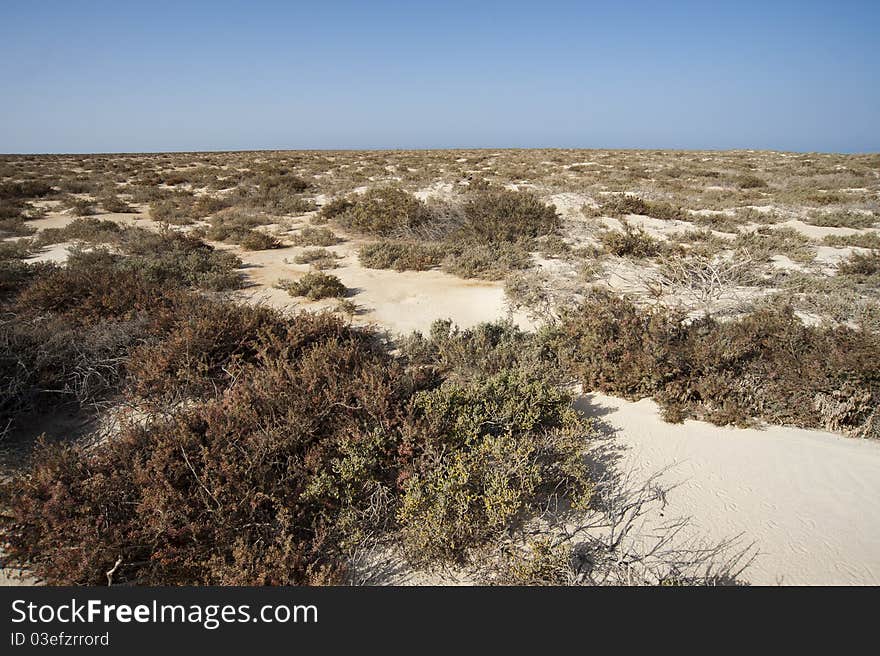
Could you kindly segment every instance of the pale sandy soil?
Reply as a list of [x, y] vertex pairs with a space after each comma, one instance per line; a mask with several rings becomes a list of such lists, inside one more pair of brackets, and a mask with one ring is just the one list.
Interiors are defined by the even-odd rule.
[[743, 576], [753, 584], [880, 584], [880, 443], [847, 438], [827, 432], [772, 426], [760, 430], [719, 427], [691, 419], [680, 425], [664, 423], [651, 399], [633, 402], [592, 393], [579, 402], [580, 408], [616, 429], [616, 439], [625, 449], [621, 469], [637, 468], [646, 475], [669, 468], [663, 479], [680, 485], [668, 493], [666, 515], [692, 516], [692, 528], [706, 539], [717, 541], [741, 534], [747, 542], [755, 541], [760, 554]]
[[[481, 322], [492, 321], [507, 315], [502, 283], [460, 279], [438, 270], [398, 272], [363, 268], [357, 262], [357, 243], [349, 241], [328, 248], [341, 256], [338, 267], [329, 272], [339, 277], [350, 291], [350, 299], [363, 309], [352, 319], [358, 324], [375, 324], [402, 334], [416, 331], [427, 332], [435, 318], [451, 318], [461, 327], [471, 327]], [[311, 303], [302, 298], [292, 298], [286, 292], [272, 287], [280, 278], [296, 278], [310, 270], [309, 265], [294, 264], [294, 256], [306, 249], [292, 248], [237, 253], [248, 266], [243, 270], [253, 285], [242, 291], [241, 296], [256, 302], [263, 302], [280, 309], [310, 309], [333, 308], [337, 302], [335, 298]], [[515, 315], [516, 322], [525, 327], [529, 324], [524, 316]]]

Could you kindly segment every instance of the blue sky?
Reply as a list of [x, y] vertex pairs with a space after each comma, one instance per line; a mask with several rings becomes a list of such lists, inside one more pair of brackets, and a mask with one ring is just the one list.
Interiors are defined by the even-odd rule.
[[131, 2], [3, 0], [0, 4], [0, 152], [90, 152], [294, 148], [572, 147], [653, 148], [758, 148], [806, 151], [880, 152], [880, 1], [603, 2], [393, 2], [381, 0], [353, 2]]

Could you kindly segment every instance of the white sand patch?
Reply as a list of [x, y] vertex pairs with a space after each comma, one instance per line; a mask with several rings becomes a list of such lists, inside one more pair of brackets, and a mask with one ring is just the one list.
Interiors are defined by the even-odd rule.
[[[327, 248], [340, 256], [338, 268], [327, 271], [340, 279], [351, 292], [350, 299], [363, 309], [352, 319], [358, 324], [376, 324], [395, 333], [427, 332], [434, 320], [448, 318], [463, 328], [472, 327], [478, 323], [498, 320], [508, 316], [502, 282], [461, 279], [439, 270], [397, 272], [392, 270], [368, 269], [360, 266], [356, 256], [361, 241], [352, 240]], [[294, 257], [305, 249], [297, 247], [253, 252], [234, 250], [247, 265], [243, 270], [252, 286], [241, 293], [253, 302], [264, 302], [281, 310], [334, 308], [338, 301], [332, 298], [310, 303], [307, 299], [290, 297], [285, 291], [272, 288], [280, 278], [296, 279], [310, 270], [309, 265], [294, 264]], [[523, 328], [531, 328], [532, 324], [524, 314], [513, 314], [513, 320]]]
[[429, 186], [413, 193], [414, 196], [423, 201], [426, 201], [431, 198], [446, 198], [452, 195], [454, 190], [454, 186], [452, 183], [440, 182], [436, 182]]
[[692, 516], [694, 531], [712, 542], [744, 533], [745, 541], [756, 541], [761, 554], [743, 577], [754, 584], [880, 584], [880, 444], [840, 436], [826, 432], [774, 426], [762, 430], [722, 427], [690, 420], [681, 425], [664, 423], [653, 400], [631, 402], [593, 393], [579, 401], [580, 408], [616, 428], [618, 442], [626, 449], [621, 468], [636, 467], [647, 475], [672, 466], [665, 479], [682, 484], [669, 493], [666, 516]]
[[595, 206], [592, 198], [588, 195], [571, 192], [552, 194], [542, 200], [555, 206], [560, 215], [566, 220], [579, 219], [584, 218], [581, 209], [584, 205]]

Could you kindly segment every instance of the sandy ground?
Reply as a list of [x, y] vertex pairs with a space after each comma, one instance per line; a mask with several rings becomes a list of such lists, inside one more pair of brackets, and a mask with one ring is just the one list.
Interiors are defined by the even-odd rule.
[[693, 530], [709, 541], [719, 541], [742, 534], [744, 542], [755, 542], [760, 554], [742, 577], [755, 585], [880, 584], [880, 444], [825, 432], [774, 426], [759, 430], [722, 427], [691, 420], [679, 425], [663, 422], [652, 399], [630, 402], [594, 393], [581, 399], [578, 407], [615, 429], [615, 438], [625, 450], [619, 467], [624, 470], [635, 469], [648, 475], [665, 469], [664, 481], [678, 485], [668, 493], [666, 515], [691, 516]]
[[[356, 244], [346, 242], [328, 249], [340, 254], [339, 267], [328, 272], [339, 277], [349, 290], [349, 298], [361, 308], [354, 321], [360, 324], [374, 324], [403, 334], [415, 331], [426, 332], [436, 318], [450, 318], [462, 328], [508, 316], [503, 288], [500, 283], [460, 279], [438, 270], [397, 272], [390, 270], [365, 269], [356, 262]], [[310, 270], [310, 266], [293, 263], [293, 259], [303, 248], [286, 248], [274, 250], [238, 253], [248, 266], [244, 270], [252, 285], [241, 293], [249, 299], [283, 309], [318, 309], [336, 306], [336, 300], [309, 302], [301, 298], [291, 298], [286, 292], [272, 287], [280, 278], [296, 278]], [[529, 324], [524, 317], [516, 315], [517, 323]]]

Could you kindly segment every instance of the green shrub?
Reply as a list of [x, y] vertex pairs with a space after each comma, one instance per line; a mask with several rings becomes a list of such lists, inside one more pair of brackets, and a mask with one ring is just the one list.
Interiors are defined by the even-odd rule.
[[40, 232], [35, 241], [41, 245], [45, 245], [71, 241], [83, 241], [91, 243], [115, 243], [120, 241], [123, 228], [114, 221], [94, 218], [78, 218], [61, 228], [47, 228]]
[[769, 187], [767, 183], [763, 178], [753, 174], [743, 174], [734, 178], [734, 184], [741, 189], [761, 189]]
[[796, 261], [809, 262], [815, 258], [816, 251], [809, 238], [792, 228], [783, 227], [777, 228], [763, 226], [751, 231], [745, 230], [740, 232], [732, 243], [734, 249], [747, 252], [749, 256], [759, 260], [768, 260], [775, 255], [784, 255]]
[[561, 220], [554, 206], [544, 204], [536, 195], [527, 192], [502, 189], [471, 194], [466, 200], [463, 207], [465, 220], [462, 230], [467, 237], [494, 242], [515, 242], [521, 239], [553, 234], [560, 228]]
[[437, 320], [431, 326], [428, 338], [417, 332], [400, 339], [399, 346], [401, 353], [412, 366], [435, 371], [450, 380], [469, 382], [508, 372], [530, 380], [568, 382], [557, 378], [558, 370], [555, 356], [547, 347], [541, 334], [526, 333], [509, 321], [482, 323], [472, 328], [462, 330], [454, 326], [451, 320]]
[[76, 216], [83, 217], [93, 215], [97, 213], [97, 207], [93, 200], [74, 197], [67, 197], [62, 202], [63, 206]]
[[430, 220], [430, 216], [426, 205], [416, 197], [397, 187], [371, 189], [356, 198], [345, 208], [338, 204], [329, 209], [335, 221], [345, 228], [366, 234], [388, 237], [403, 236]]
[[488, 280], [501, 280], [511, 271], [529, 269], [532, 265], [531, 256], [526, 247], [519, 243], [493, 242], [476, 243], [466, 242], [458, 242], [444, 246], [448, 254], [442, 262], [442, 270], [462, 278], [476, 278]]
[[192, 218], [200, 219], [216, 214], [230, 207], [232, 202], [225, 198], [219, 198], [208, 195], [203, 195], [196, 198], [190, 210], [190, 214]]
[[623, 217], [630, 214], [647, 216], [664, 220], [688, 220], [682, 209], [661, 201], [650, 201], [626, 194], [617, 194], [602, 200], [600, 204], [600, 212], [612, 217]]
[[838, 275], [844, 275], [866, 277], [877, 276], [880, 272], [880, 250], [874, 250], [868, 253], [855, 252], [846, 260], [840, 263], [837, 270]]
[[190, 225], [194, 223], [193, 216], [193, 197], [189, 194], [183, 193], [179, 193], [171, 196], [155, 200], [150, 202], [149, 209], [150, 216], [154, 221], [176, 225]]
[[843, 236], [839, 235], [829, 235], [824, 238], [822, 244], [835, 247], [857, 247], [873, 249], [880, 249], [880, 234], [872, 232], [864, 233]]
[[0, 261], [5, 261], [17, 259], [24, 259], [29, 257], [34, 254], [34, 245], [33, 240], [24, 238], [11, 241], [0, 241]]
[[44, 197], [53, 193], [54, 191], [53, 187], [47, 183], [31, 180], [20, 182], [8, 182], [0, 183], [0, 200], [20, 200]]
[[105, 212], [112, 213], [135, 213], [137, 210], [128, 203], [115, 194], [107, 194], [99, 197], [98, 202]]
[[293, 243], [298, 246], [321, 246], [323, 247], [335, 245], [341, 241], [329, 228], [316, 228], [307, 226], [298, 233], [292, 237]]
[[542, 382], [529, 382], [506, 373], [469, 387], [450, 385], [417, 394], [414, 405], [417, 424], [426, 435], [414, 446], [414, 470], [406, 480], [399, 515], [405, 547], [412, 561], [424, 564], [460, 559], [468, 548], [497, 537], [525, 513], [532, 515], [549, 496], [584, 507], [590, 501], [591, 485], [584, 458], [588, 428], [582, 424], [565, 393]]
[[816, 211], [818, 212], [811, 212], [807, 222], [813, 225], [825, 227], [844, 227], [856, 229], [862, 229], [871, 227], [878, 222], [878, 217], [873, 214], [868, 214], [850, 211], [824, 212]]
[[344, 285], [338, 277], [321, 272], [308, 272], [297, 280], [280, 280], [276, 286], [286, 291], [292, 296], [299, 296], [306, 297], [311, 300], [317, 300], [332, 297], [343, 297], [347, 291]]
[[439, 265], [443, 257], [442, 249], [436, 246], [386, 241], [362, 245], [359, 254], [359, 260], [362, 266], [375, 269], [394, 269], [398, 271], [404, 271], [411, 270], [420, 271], [429, 269]]
[[344, 214], [354, 206], [354, 203], [343, 197], [339, 197], [328, 202], [321, 207], [320, 216], [324, 221], [330, 220], [334, 220]]
[[622, 230], [606, 230], [599, 234], [599, 240], [607, 252], [619, 257], [633, 257], [637, 258], [652, 257], [658, 255], [661, 250], [661, 243], [640, 227], [635, 227], [625, 222]]
[[331, 269], [337, 267], [338, 254], [325, 248], [316, 248], [312, 249], [307, 249], [293, 258], [297, 264], [309, 264], [319, 270]]
[[279, 240], [266, 232], [255, 230], [250, 230], [238, 242], [243, 249], [248, 250], [264, 250], [281, 248], [285, 245]]

